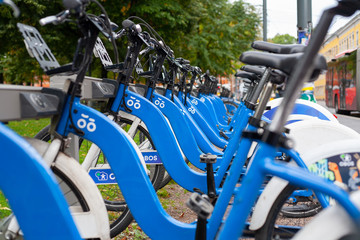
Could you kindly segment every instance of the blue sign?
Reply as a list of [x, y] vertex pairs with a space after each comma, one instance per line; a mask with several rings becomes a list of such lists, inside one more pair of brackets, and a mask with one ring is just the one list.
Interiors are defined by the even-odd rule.
[[90, 176], [97, 185], [106, 184], [117, 184], [115, 177], [115, 176], [110, 168], [93, 168], [89, 170], [89, 174]]
[[159, 156], [157, 151], [149, 151], [147, 152], [142, 152], [142, 154], [144, 158], [146, 164], [162, 164], [162, 162], [160, 158], [160, 156]]
[[[97, 168], [92, 168], [89, 170], [89, 174], [92, 179], [97, 185], [108, 184], [117, 184], [115, 177], [115, 176], [110, 168], [106, 168], [101, 167]], [[157, 152], [158, 151], [149, 151], [147, 152], [142, 152], [142, 154], [144, 158], [146, 164], [162, 164], [161, 160]]]

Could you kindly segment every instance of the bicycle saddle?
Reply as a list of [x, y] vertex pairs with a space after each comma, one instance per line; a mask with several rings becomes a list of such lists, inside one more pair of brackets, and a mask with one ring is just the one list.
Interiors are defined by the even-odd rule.
[[[297, 65], [297, 63], [301, 58], [303, 54], [302, 53], [288, 54], [277, 54], [262, 52], [248, 51], [243, 53], [240, 57], [240, 61], [247, 64], [256, 65], [262, 65], [267, 67], [274, 68], [280, 70], [289, 76], [293, 70]], [[313, 67], [314, 65], [314, 70], [312, 75], [310, 81], [314, 81], [322, 71], [327, 69], [326, 59], [321, 55], [318, 54], [314, 60]]]
[[270, 81], [275, 84], [279, 85], [285, 82], [288, 77], [288, 75], [287, 75], [281, 71], [276, 69], [274, 69], [269, 73], [271, 74], [271, 78]]
[[241, 67], [241, 70], [248, 72], [253, 73], [259, 76], [262, 76], [265, 70], [265, 68], [259, 66], [245, 65]]
[[289, 54], [296, 53], [304, 52], [306, 47], [305, 45], [295, 44], [278, 44], [261, 41], [256, 41], [252, 43], [251, 47], [257, 50], [265, 51], [273, 53], [285, 54]]
[[244, 71], [240, 71], [236, 73], [235, 76], [236, 77], [244, 78], [247, 79], [251, 80], [251, 82], [257, 81], [259, 79], [257, 75], [254, 73], [252, 73]]

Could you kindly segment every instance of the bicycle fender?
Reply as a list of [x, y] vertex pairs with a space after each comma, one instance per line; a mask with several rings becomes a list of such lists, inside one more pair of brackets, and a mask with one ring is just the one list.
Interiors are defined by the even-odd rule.
[[[338, 121], [334, 115], [325, 108], [318, 104], [305, 100], [301, 99], [297, 99], [296, 102], [294, 109], [292, 113], [292, 114], [297, 115], [297, 114], [302, 115], [306, 115], [318, 118], [322, 120], [328, 120], [334, 122], [338, 122]], [[272, 119], [273, 115], [282, 101], [282, 98], [278, 98], [268, 102], [267, 106], [271, 108], [271, 110], [265, 112], [264, 115], [269, 118]]]
[[[46, 163], [58, 169], [70, 179], [76, 186], [81, 193], [88, 206], [91, 211], [85, 212], [81, 212], [75, 207], [70, 207], [71, 213], [81, 237], [85, 239], [96, 238], [103, 240], [110, 239], [110, 232], [107, 211], [102, 197], [97, 187], [87, 172], [83, 170], [77, 161], [60, 152], [56, 151], [56, 159], [52, 162]], [[53, 152], [49, 143], [35, 139], [27, 138], [26, 140], [35, 148], [40, 155], [44, 156], [49, 154], [49, 150]]]
[[[347, 152], [358, 152], [360, 148], [360, 135], [351, 129], [343, 125], [329, 121], [324, 121], [316, 119], [311, 120], [301, 121], [286, 126], [290, 129], [290, 136], [295, 142], [295, 149], [300, 155], [305, 164], [308, 166], [322, 159]], [[281, 191], [287, 186], [288, 182], [275, 177], [267, 184], [254, 209], [250, 226], [250, 230], [257, 230], [262, 227], [271, 208]], [[289, 164], [294, 164], [293, 162]]]
[[[326, 209], [321, 212], [313, 219], [302, 229], [296, 234], [293, 240], [300, 240], [304, 239], [311, 240], [324, 239], [333, 240], [340, 239], [343, 237], [350, 235], [354, 237], [351, 239], [359, 239], [359, 231], [358, 227], [352, 220], [343, 208], [338, 205], [334, 206]], [[353, 203], [360, 209], [360, 190], [352, 193], [350, 197]]]

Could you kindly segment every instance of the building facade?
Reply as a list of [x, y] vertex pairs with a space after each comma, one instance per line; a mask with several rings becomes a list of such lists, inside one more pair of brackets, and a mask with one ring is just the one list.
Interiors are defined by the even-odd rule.
[[[327, 37], [323, 44], [321, 50], [320, 48], [320, 53], [326, 57], [327, 63], [343, 55], [348, 52], [350, 52], [358, 48], [360, 44], [359, 36], [360, 28], [360, 13], [354, 17], [346, 24], [335, 32]], [[315, 95], [318, 100], [325, 100], [325, 73], [319, 77], [319, 78], [315, 83]]]

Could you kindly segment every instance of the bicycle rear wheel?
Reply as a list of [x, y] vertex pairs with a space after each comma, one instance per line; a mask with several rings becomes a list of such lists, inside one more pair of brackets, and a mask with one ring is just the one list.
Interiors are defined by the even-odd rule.
[[[126, 229], [128, 225], [132, 222], [133, 218], [120, 189], [117, 184], [103, 184], [97, 186], [104, 200], [110, 223], [110, 235], [112, 238], [116, 236]], [[132, 130], [134, 131], [132, 137], [140, 149], [150, 149], [155, 150], [155, 148], [149, 134], [145, 128], [141, 126], [133, 126]], [[150, 178], [155, 190], [157, 190], [162, 182], [165, 170], [162, 165], [148, 165], [147, 167], [150, 172]], [[93, 165], [91, 166], [99, 169], [110, 168], [102, 152], [98, 148], [98, 151], [92, 158]], [[79, 160], [81, 164], [83, 161], [93, 144], [89, 141], [79, 138]], [[49, 133], [50, 126], [47, 126], [38, 133], [35, 138], [45, 141], [51, 141], [51, 136]], [[127, 132], [132, 126], [132, 121], [127, 119], [122, 119], [117, 123]]]
[[[264, 224], [260, 229], [255, 232], [255, 239], [263, 240], [282, 239], [291, 239], [310, 219], [304, 217], [309, 216], [308, 209], [305, 209], [302, 213], [301, 211], [296, 214], [297, 218], [288, 218], [284, 216], [283, 211], [287, 211], [288, 208], [295, 205], [288, 201], [292, 194], [297, 188], [294, 186], [288, 184], [284, 189], [279, 195], [275, 201], [270, 211]], [[315, 214], [312, 211], [311, 216]], [[318, 211], [321, 209], [317, 209]]]
[[[77, 217], [84, 218], [83, 214], [85, 214], [88, 219], [93, 219], [86, 224], [80, 223], [76, 224], [83, 239], [100, 239], [102, 240], [109, 239], [109, 234], [110, 230], [107, 218], [106, 209], [99, 192], [96, 191], [97, 187], [91, 180], [87, 173], [81, 169], [80, 165], [75, 160], [60, 152], [59, 152], [54, 160], [50, 165], [50, 167], [54, 174], [57, 182], [69, 206], [71, 212], [74, 216], [75, 222]], [[7, 227], [10, 222], [14, 223], [15, 220], [14, 215], [10, 215], [7, 219], [2, 219], [0, 230], [0, 236], [10, 234], [12, 238], [3, 238], [6, 239], [24, 239], [20, 228], [16, 231], [9, 232]], [[28, 142], [43, 156], [48, 149], [49, 144], [35, 139], [27, 139]], [[86, 231], [87, 228], [92, 228], [91, 234]]]

